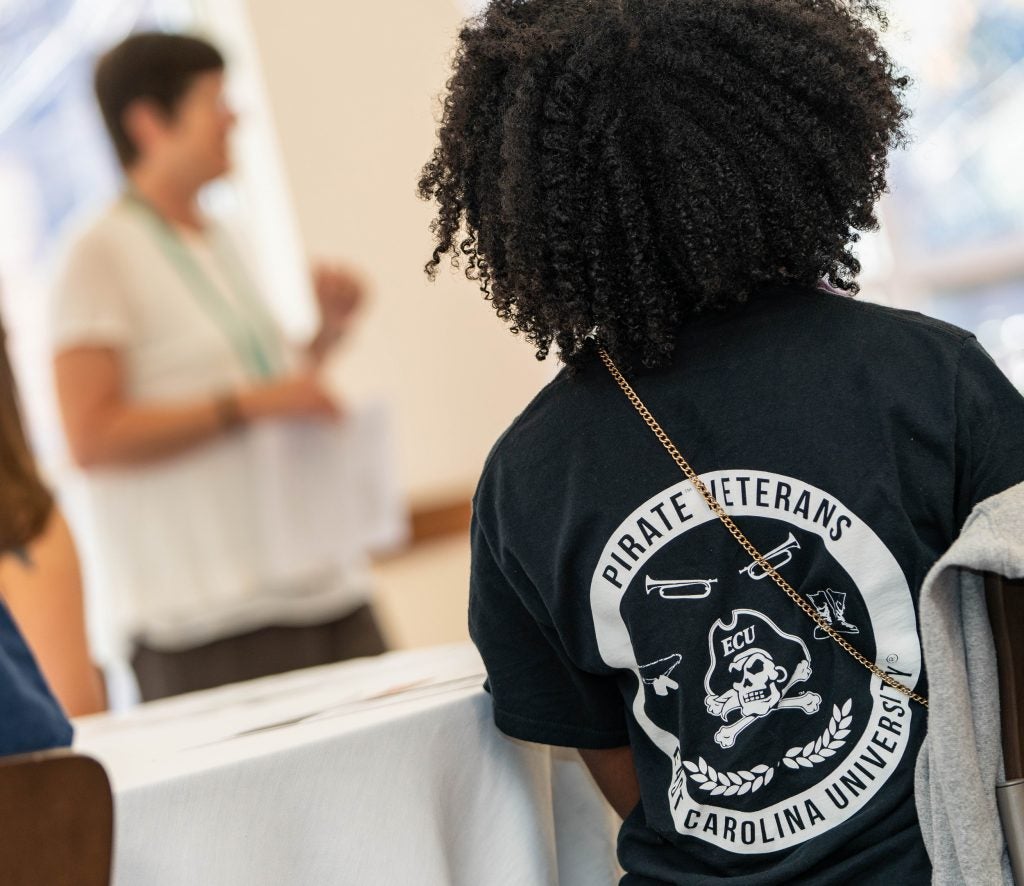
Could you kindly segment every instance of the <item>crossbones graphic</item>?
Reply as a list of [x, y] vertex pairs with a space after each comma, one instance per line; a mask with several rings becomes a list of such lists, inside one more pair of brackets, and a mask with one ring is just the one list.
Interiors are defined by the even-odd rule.
[[755, 721], [781, 709], [799, 709], [808, 715], [818, 712], [822, 696], [813, 692], [806, 692], [790, 697], [789, 692], [796, 684], [807, 681], [811, 674], [810, 662], [805, 658], [798, 663], [789, 679], [785, 668], [775, 662], [771, 655], [761, 648], [750, 647], [737, 654], [729, 666], [729, 672], [739, 672], [729, 691], [719, 695], [708, 694], [704, 699], [708, 712], [726, 721], [734, 711], [740, 711], [740, 718], [719, 728], [713, 739], [724, 749], [732, 747], [738, 735]]

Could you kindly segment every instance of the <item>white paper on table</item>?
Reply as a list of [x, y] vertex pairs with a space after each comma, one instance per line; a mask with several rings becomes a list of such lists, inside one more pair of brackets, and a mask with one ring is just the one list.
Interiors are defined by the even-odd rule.
[[407, 534], [407, 520], [397, 480], [387, 407], [377, 403], [353, 409], [338, 423], [303, 421], [261, 423], [174, 458], [137, 468], [98, 472], [88, 477], [90, 578], [104, 588], [125, 635], [142, 634], [159, 646], [187, 646], [268, 624], [313, 622], [333, 617], [365, 599], [369, 591], [368, 556], [371, 551], [399, 544]]
[[267, 423], [252, 429], [249, 443], [258, 478], [253, 506], [260, 524], [257, 533], [266, 546], [262, 553], [268, 577], [285, 582], [300, 564], [348, 564], [362, 560], [366, 554], [386, 551], [400, 546], [408, 536], [408, 522], [404, 500], [399, 492], [388, 409], [381, 403], [372, 403], [348, 412], [341, 423], [309, 422]]

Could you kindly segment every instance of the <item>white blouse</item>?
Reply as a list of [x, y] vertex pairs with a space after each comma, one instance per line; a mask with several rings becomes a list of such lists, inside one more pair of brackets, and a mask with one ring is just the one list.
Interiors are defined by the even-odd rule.
[[[183, 648], [271, 624], [310, 624], [341, 616], [366, 601], [369, 591], [367, 548], [397, 541], [405, 530], [389, 457], [387, 415], [380, 407], [354, 411], [338, 424], [300, 420], [261, 422], [160, 461], [138, 466], [83, 471], [94, 575], [112, 602], [123, 633], [161, 648]], [[144, 208], [122, 199], [77, 237], [57, 277], [51, 322], [55, 351], [86, 345], [116, 348], [121, 358], [128, 398], [149, 404], [213, 396], [257, 379], [283, 373], [297, 362], [277, 324], [259, 300], [223, 227], [211, 221], [201, 233], [168, 232], [188, 255], [176, 261]]]

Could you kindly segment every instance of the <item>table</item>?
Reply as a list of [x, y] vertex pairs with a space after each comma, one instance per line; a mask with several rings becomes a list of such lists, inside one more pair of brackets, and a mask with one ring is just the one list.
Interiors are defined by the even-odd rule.
[[608, 886], [616, 882], [613, 817], [576, 753], [511, 740], [497, 732], [491, 720], [489, 697], [481, 689], [483, 666], [471, 644], [458, 644], [309, 669], [148, 704], [122, 714], [77, 719], [76, 750], [97, 757], [108, 770], [115, 794], [115, 886], [282, 886]]

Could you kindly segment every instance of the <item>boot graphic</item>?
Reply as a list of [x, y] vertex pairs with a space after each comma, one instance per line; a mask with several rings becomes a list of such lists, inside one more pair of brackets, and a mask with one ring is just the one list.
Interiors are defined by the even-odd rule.
[[[846, 593], [833, 591], [830, 587], [816, 593], [808, 595], [808, 598], [814, 606], [819, 616], [837, 632], [843, 634], [854, 635], [859, 633], [859, 628], [845, 619], [846, 602]], [[819, 625], [815, 629], [814, 635], [815, 639], [827, 639], [829, 635]]]

